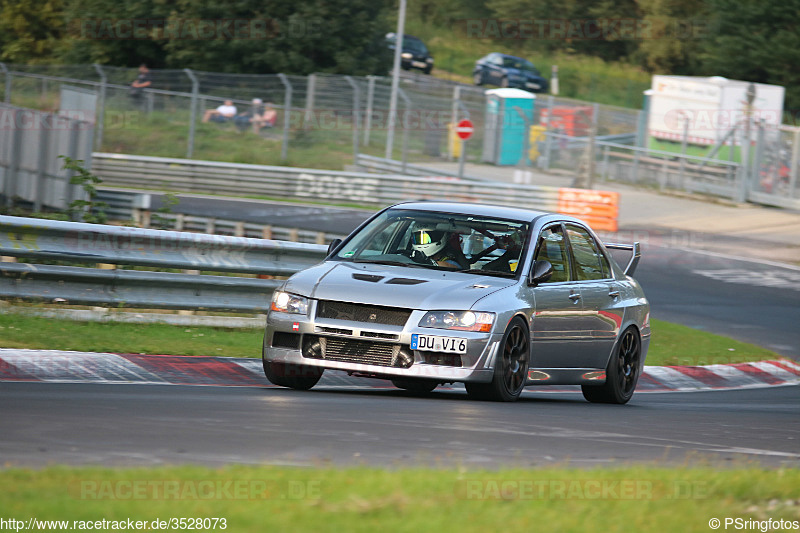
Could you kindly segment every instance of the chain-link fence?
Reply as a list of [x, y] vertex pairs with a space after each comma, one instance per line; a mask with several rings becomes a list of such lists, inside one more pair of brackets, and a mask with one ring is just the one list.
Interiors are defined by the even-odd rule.
[[[468, 117], [476, 128], [473, 136], [464, 146], [467, 160], [480, 161], [484, 133], [486, 98], [484, 89], [414, 73], [402, 73], [395, 130], [390, 134], [390, 77], [355, 77], [319, 74], [306, 76], [228, 74], [185, 70], [151, 70], [151, 86], [135, 97], [129, 85], [137, 77], [137, 69], [90, 65], [41, 66], [0, 64], [4, 102], [37, 109], [56, 109], [60, 84], [93, 88], [99, 93], [96, 111], [97, 119], [95, 149], [99, 151], [271, 164], [288, 164], [324, 168], [339, 168], [352, 162], [357, 152], [411, 162], [458, 156], [460, 149], [452, 132], [453, 123]], [[558, 114], [572, 108], [589, 110], [589, 119], [597, 123], [599, 134], [636, 133], [636, 111], [541, 95], [537, 101], [535, 123], [545, 107]], [[278, 114], [273, 127], [260, 130], [256, 136], [249, 127], [236, 127], [237, 122], [207, 124], [203, 120], [206, 112], [231, 99], [239, 114], [246, 115], [256, 98], [272, 105]], [[392, 146], [387, 146], [387, 139], [393, 137]]]

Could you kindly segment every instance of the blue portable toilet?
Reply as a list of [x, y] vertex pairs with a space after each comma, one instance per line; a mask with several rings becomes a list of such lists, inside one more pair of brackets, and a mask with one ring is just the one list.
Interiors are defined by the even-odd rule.
[[488, 89], [485, 93], [487, 98], [486, 107], [485, 129], [482, 160], [488, 162], [499, 165], [514, 165], [519, 164], [523, 154], [525, 143], [525, 135], [529, 134], [526, 127], [526, 122], [518, 111], [525, 113], [529, 125], [533, 124], [535, 95], [524, 90], [513, 88]]

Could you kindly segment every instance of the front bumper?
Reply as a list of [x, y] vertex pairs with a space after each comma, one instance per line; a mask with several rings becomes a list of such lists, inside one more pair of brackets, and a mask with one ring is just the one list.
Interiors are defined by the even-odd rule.
[[[456, 382], [490, 382], [493, 376], [494, 357], [503, 334], [423, 328], [417, 326], [424, 315], [425, 311], [412, 311], [404, 327], [315, 317], [315, 305], [311, 305], [309, 316], [270, 311], [267, 318], [267, 325], [264, 338], [263, 359], [269, 362], [278, 362], [340, 370], [359, 375], [390, 378], [421, 378], [445, 383]], [[467, 352], [460, 355], [460, 361], [453, 362], [452, 357], [445, 357], [438, 352], [411, 350], [411, 337], [414, 333], [467, 339]], [[340, 344], [344, 343], [351, 347], [349, 353], [350, 361], [334, 360], [304, 356], [304, 346], [309, 342], [319, 338], [330, 339]], [[413, 363], [407, 368], [373, 363], [364, 351], [351, 348], [368, 346], [389, 350], [400, 351], [413, 356]]]

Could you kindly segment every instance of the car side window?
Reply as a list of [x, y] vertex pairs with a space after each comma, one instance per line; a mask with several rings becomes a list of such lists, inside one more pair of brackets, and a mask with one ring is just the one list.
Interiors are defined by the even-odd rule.
[[566, 242], [560, 225], [554, 225], [546, 228], [541, 232], [538, 240], [535, 260], [546, 260], [553, 266], [553, 275], [548, 279], [546, 283], [553, 283], [570, 281], [570, 265]]
[[576, 279], [580, 281], [587, 280], [598, 280], [607, 278], [610, 274], [610, 268], [608, 261], [595, 240], [585, 229], [575, 226], [567, 225], [567, 233], [575, 262], [576, 274]]

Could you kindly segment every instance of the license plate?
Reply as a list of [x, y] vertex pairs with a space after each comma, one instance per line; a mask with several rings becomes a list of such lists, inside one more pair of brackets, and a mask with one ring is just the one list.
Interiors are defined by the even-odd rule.
[[412, 334], [411, 345], [411, 350], [428, 351], [434, 351], [448, 353], [456, 353], [461, 354], [466, 353], [467, 347], [467, 340], [462, 338], [444, 337], [428, 335]]
[[411, 65], [417, 68], [426, 68], [427, 66], [428, 65], [424, 62], [418, 61], [413, 61]]
[[531, 82], [525, 84], [527, 88], [538, 89], [540, 88], [540, 85], [535, 83], [529, 83]]

